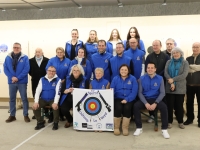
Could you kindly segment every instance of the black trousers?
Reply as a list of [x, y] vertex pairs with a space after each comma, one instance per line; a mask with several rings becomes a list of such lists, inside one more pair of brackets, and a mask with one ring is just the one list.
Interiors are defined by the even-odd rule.
[[[176, 116], [178, 123], [183, 123], [183, 113], [184, 113], [183, 109], [184, 97], [186, 95], [182, 94], [166, 94], [167, 103], [168, 111], [168, 122], [171, 123], [173, 122], [173, 111], [175, 108]], [[176, 106], [174, 109], [174, 105]]]
[[[161, 120], [162, 124], [161, 128], [164, 130], [167, 129], [168, 125], [168, 115], [167, 108], [166, 104], [162, 101], [158, 103], [157, 106], [158, 109], [161, 113]], [[134, 106], [134, 112], [136, 127], [138, 128], [142, 128], [141, 115], [140, 109], [141, 111], [141, 109], [145, 109], [146, 108], [143, 102], [139, 100], [139, 101], [136, 102]], [[149, 104], [153, 104], [155, 102], [148, 102]]]
[[[186, 104], [187, 114], [187, 119], [191, 120], [192, 122], [194, 119], [194, 103], [195, 93], [196, 95], [198, 106], [198, 118], [200, 115], [200, 86], [187, 86], [187, 100]], [[200, 123], [200, 119], [198, 119], [199, 124]]]
[[68, 122], [71, 123], [73, 122], [73, 118], [70, 113], [70, 110], [73, 106], [73, 102], [72, 95], [69, 93], [64, 101], [60, 107], [61, 108], [61, 112], [63, 115], [64, 116], [65, 116]]
[[114, 117], [121, 117], [121, 116], [129, 118], [131, 117], [131, 111], [133, 103], [134, 102], [127, 102], [126, 104], [122, 104], [121, 101], [124, 99], [114, 99]]

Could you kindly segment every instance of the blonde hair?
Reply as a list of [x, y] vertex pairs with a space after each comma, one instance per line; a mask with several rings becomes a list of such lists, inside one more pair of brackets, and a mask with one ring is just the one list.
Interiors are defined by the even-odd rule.
[[[94, 42], [98, 42], [97, 32], [94, 30], [92, 30], [88, 33], [93, 32], [95, 32], [96, 37], [95, 38]], [[91, 42], [90, 36], [87, 41], [87, 42]]]
[[108, 41], [113, 41], [113, 35], [112, 37], [113, 31], [115, 31], [117, 32], [117, 36], [118, 40], [121, 40], [122, 41], [118, 30], [117, 29], [113, 29], [110, 35], [110, 37]]
[[95, 74], [97, 71], [103, 72], [102, 73], [104, 76], [104, 72], [103, 68], [96, 68], [95, 70]]
[[83, 76], [85, 75], [84, 70], [82, 66], [78, 64], [75, 65], [74, 64], [71, 68], [69, 75], [71, 75], [73, 71], [74, 68], [77, 67], [79, 71], [80, 71]]
[[59, 49], [60, 50], [64, 53], [65, 53], [64, 49], [61, 47], [57, 47], [56, 49], [56, 53]]

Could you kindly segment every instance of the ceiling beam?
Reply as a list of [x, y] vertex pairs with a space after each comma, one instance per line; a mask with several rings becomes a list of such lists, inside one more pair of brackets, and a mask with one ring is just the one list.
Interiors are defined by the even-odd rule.
[[42, 10], [42, 8], [35, 5], [24, 0], [20, 0], [23, 1], [25, 3], [26, 3], [32, 6], [41, 10]]

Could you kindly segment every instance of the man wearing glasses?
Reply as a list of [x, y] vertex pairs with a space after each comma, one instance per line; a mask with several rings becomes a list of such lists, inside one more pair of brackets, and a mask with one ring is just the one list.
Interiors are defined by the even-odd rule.
[[59, 102], [61, 86], [61, 79], [56, 75], [56, 71], [55, 67], [51, 66], [49, 66], [47, 70], [47, 74], [43, 77], [41, 78], [39, 82], [36, 90], [34, 102], [33, 107], [33, 111], [35, 116], [37, 120], [37, 125], [34, 130], [38, 130], [44, 127], [44, 123], [45, 123], [42, 116], [41, 115], [41, 108], [45, 108], [43, 107], [48, 106], [52, 107], [53, 111], [54, 123], [52, 130], [56, 130], [58, 129], [59, 115], [58, 102]]
[[166, 54], [171, 58], [171, 52], [174, 47], [176, 47], [176, 43], [174, 39], [170, 38], [169, 37], [166, 41], [166, 50], [162, 51]]
[[13, 51], [10, 53], [8, 55], [5, 59], [4, 66], [4, 72], [8, 79], [9, 89], [9, 96], [10, 100], [9, 103], [10, 111], [10, 115], [8, 119], [7, 118], [6, 123], [9, 123], [16, 120], [16, 116], [15, 118], [16, 112], [16, 96], [18, 89], [23, 103], [23, 109], [24, 121], [26, 122], [30, 122], [30, 118], [28, 117], [28, 113], [29, 105], [27, 97], [27, 93], [28, 73], [30, 68], [29, 61], [29, 60], [27, 56], [21, 52], [21, 44], [19, 43], [14, 43], [13, 46]]

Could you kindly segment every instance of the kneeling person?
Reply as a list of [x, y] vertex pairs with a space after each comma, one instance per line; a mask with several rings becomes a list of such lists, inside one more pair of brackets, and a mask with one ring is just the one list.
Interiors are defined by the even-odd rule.
[[57, 77], [55, 67], [51, 66], [47, 68], [47, 74], [46, 76], [41, 78], [39, 82], [36, 90], [34, 103], [33, 107], [33, 111], [35, 116], [37, 120], [37, 125], [34, 130], [38, 130], [44, 127], [44, 123], [45, 123], [42, 116], [41, 115], [41, 108], [44, 108], [45, 106], [49, 106], [53, 108], [54, 124], [52, 130], [57, 130], [58, 128], [59, 114], [58, 103], [60, 96], [61, 83], [61, 79]]
[[134, 108], [134, 112], [136, 127], [137, 128], [133, 135], [137, 136], [141, 134], [142, 132], [142, 127], [140, 110], [145, 108], [150, 111], [154, 111], [157, 107], [159, 111], [160, 109], [161, 114], [162, 128], [162, 133], [165, 139], [166, 138], [170, 138], [170, 137], [167, 131], [168, 123], [168, 116], [167, 107], [163, 101], [162, 100], [165, 95], [164, 82], [162, 77], [156, 74], [156, 67], [154, 63], [149, 62], [147, 66], [147, 74], [141, 76], [138, 82], [139, 82], [139, 88], [138, 95], [140, 100], [135, 103]]

